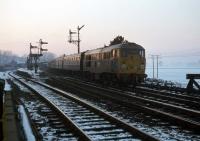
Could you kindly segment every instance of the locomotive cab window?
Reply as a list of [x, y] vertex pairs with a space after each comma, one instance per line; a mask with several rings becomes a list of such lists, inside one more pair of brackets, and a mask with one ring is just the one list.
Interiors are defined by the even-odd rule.
[[139, 53], [139, 51], [135, 49], [122, 49], [121, 53], [122, 51], [121, 56], [123, 57], [127, 57], [135, 55], [138, 55]]

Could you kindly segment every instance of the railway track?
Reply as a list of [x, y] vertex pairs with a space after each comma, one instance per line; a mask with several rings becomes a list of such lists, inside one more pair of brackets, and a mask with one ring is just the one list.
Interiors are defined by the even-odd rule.
[[[70, 127], [72, 132], [77, 136], [79, 140], [159, 140], [153, 137], [122, 121], [101, 110], [93, 105], [87, 103], [87, 101], [82, 100], [70, 94], [45, 84], [33, 81], [27, 81], [21, 78], [15, 78], [21, 83], [39, 95], [46, 102], [54, 108], [62, 119], [65, 119], [65, 121]], [[45, 109], [48, 111], [50, 109]]]
[[136, 89], [136, 91], [147, 95], [151, 95], [156, 94], [154, 95], [162, 98], [167, 97], [169, 97], [169, 100], [173, 100], [173, 99], [189, 105], [190, 107], [191, 105], [191, 107], [196, 105], [196, 107], [200, 107], [200, 103], [199, 105], [200, 99], [200, 94], [199, 96], [195, 95], [187, 94], [175, 93], [168, 91], [162, 90], [158, 90], [150, 88], [139, 86], [137, 86]]
[[31, 124], [35, 136], [38, 141], [43, 140], [70, 140], [75, 141], [82, 137], [78, 136], [69, 125], [66, 118], [62, 117], [58, 112], [56, 107], [51, 106], [50, 103], [49, 103], [40, 96], [37, 93], [33, 92], [21, 84], [17, 82], [14, 82], [14, 85], [21, 88], [20, 93], [16, 94], [17, 102], [24, 107], [27, 115]]
[[[199, 111], [185, 108], [178, 106], [157, 101], [132, 95], [132, 94], [125, 92], [119, 90], [113, 89], [102, 88], [98, 86], [91, 83], [81, 82], [74, 79], [66, 77], [64, 82], [69, 85], [74, 85], [70, 88], [76, 87], [80, 90], [95, 94], [102, 95], [126, 106], [126, 107], [135, 108], [148, 113], [152, 115], [153, 116], [158, 116], [173, 123], [183, 127], [187, 129], [194, 130], [192, 131], [198, 132], [200, 128], [199, 117]], [[58, 80], [53, 80], [56, 81]], [[74, 90], [77, 91], [79, 90]]]

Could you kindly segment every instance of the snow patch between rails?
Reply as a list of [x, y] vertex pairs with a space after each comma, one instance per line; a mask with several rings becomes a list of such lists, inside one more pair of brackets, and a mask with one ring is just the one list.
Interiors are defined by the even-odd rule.
[[29, 141], [36, 141], [36, 139], [34, 135], [29, 122], [23, 106], [21, 105], [19, 105], [18, 109], [20, 116], [21, 121], [20, 121], [22, 125], [26, 140]]
[[38, 78], [39, 77], [39, 73], [43, 72], [42, 71], [38, 69], [38, 73], [34, 73], [36, 72], [33, 70], [29, 70], [25, 68], [21, 68], [19, 69], [18, 70], [18, 71], [25, 72], [34, 78]]

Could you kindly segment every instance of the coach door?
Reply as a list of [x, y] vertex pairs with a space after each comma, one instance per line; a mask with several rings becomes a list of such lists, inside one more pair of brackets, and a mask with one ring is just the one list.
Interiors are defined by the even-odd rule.
[[80, 65], [80, 71], [83, 71], [83, 64], [84, 62], [83, 61], [85, 56], [85, 52], [83, 52], [82, 54], [81, 52]]

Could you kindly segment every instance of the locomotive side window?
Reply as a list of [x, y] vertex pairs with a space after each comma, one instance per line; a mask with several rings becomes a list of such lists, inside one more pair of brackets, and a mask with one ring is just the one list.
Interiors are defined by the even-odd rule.
[[139, 53], [142, 58], [146, 57], [145, 56], [145, 51], [144, 50], [140, 50]]
[[115, 50], [112, 50], [112, 57], [115, 58]]
[[104, 53], [104, 59], [108, 58], [107, 57], [106, 53]]
[[111, 52], [111, 56], [114, 58], [116, 58], [120, 56], [120, 51], [117, 49], [113, 49]]
[[143, 54], [142, 49], [141, 51], [140, 49], [139, 54], [142, 58]]
[[122, 57], [127, 57], [135, 55], [138, 55], [143, 56], [143, 50], [129, 49], [124, 49], [120, 52], [122, 52], [121, 56], [122, 54]]

